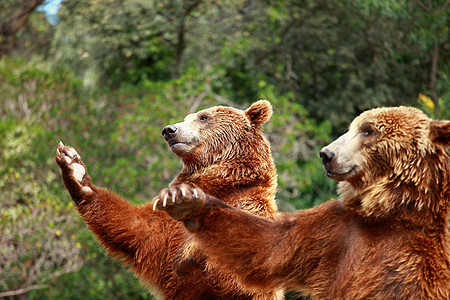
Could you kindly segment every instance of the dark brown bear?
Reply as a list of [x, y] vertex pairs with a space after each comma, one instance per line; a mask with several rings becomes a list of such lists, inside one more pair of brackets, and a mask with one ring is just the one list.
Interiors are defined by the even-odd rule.
[[[195, 194], [185, 192], [185, 197], [173, 186], [169, 195], [175, 197], [177, 203], [170, 206], [169, 214], [176, 212], [178, 218], [185, 216], [184, 221], [186, 227], [195, 233], [195, 238], [212, 267], [225, 271], [231, 271], [245, 288], [258, 292], [286, 288], [302, 291], [317, 299], [450, 299], [450, 242], [448, 218], [450, 198], [450, 164], [447, 148], [450, 144], [450, 121], [433, 121], [416, 108], [398, 107], [373, 109], [362, 114], [353, 121], [348, 132], [322, 150], [321, 155], [328, 177], [339, 181], [339, 198], [310, 209], [291, 214], [281, 214], [274, 220], [258, 217], [224, 204], [214, 197], [197, 190]], [[162, 211], [168, 208], [157, 205]]]
[[[166, 213], [153, 211], [151, 203], [139, 206], [133, 206], [119, 196], [107, 190], [94, 186], [80, 157], [74, 149], [60, 143], [57, 149], [56, 160], [61, 169], [64, 182], [80, 214], [108, 252], [125, 262], [142, 282], [148, 286], [152, 292], [159, 294], [166, 299], [283, 299], [283, 290], [255, 292], [245, 290], [231, 277], [224, 272], [205, 267], [205, 262], [197, 256], [194, 244], [188, 242], [189, 234], [182, 225], [168, 217]], [[268, 101], [258, 101], [245, 111], [227, 107], [214, 107], [187, 116], [183, 122], [164, 128], [163, 133], [173, 152], [183, 159], [183, 170], [172, 182], [172, 186], [187, 184], [198, 188], [225, 201], [228, 205], [241, 208], [257, 215], [272, 218], [277, 209], [274, 199], [276, 188], [276, 173], [268, 141], [262, 136], [261, 127], [271, 118], [272, 108]], [[174, 262], [182, 265], [184, 276], [178, 276], [174, 270]], [[173, 202], [172, 198], [162, 197], [161, 204]], [[191, 254], [199, 260], [191, 264], [188, 259]]]

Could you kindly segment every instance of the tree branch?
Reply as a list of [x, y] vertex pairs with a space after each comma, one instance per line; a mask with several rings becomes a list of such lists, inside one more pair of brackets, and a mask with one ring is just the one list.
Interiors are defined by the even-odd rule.
[[43, 285], [33, 285], [23, 288], [15, 290], [3, 292], [0, 292], [0, 298], [7, 297], [15, 296], [28, 293], [29, 292], [33, 290], [42, 289], [48, 288], [50, 286], [46, 284]]
[[184, 14], [184, 16], [186, 16], [190, 14], [195, 8], [201, 4], [202, 0], [197, 0], [195, 1], [185, 9]]
[[429, 8], [424, 5], [424, 4], [417, 0], [414, 2], [418, 4], [417, 5], [421, 7], [422, 9], [428, 13], [429, 13], [431, 12]]
[[24, 27], [29, 18], [31, 14], [36, 8], [38, 6], [44, 2], [44, 0], [25, 0], [20, 7], [19, 10], [14, 13], [9, 20], [1, 24], [0, 25], [0, 36], [3, 36], [3, 39], [0, 43], [0, 57], [6, 54], [13, 45], [13, 37], [20, 29]]

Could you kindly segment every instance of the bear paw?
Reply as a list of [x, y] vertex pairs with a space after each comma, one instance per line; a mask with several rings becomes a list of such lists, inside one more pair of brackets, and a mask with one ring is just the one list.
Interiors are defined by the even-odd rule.
[[[86, 194], [91, 194], [92, 192], [90, 177], [87, 175], [86, 168], [79, 155], [73, 147], [67, 146], [60, 142], [57, 147], [56, 152], [56, 156], [55, 158], [57, 163], [60, 167], [62, 171], [62, 175], [65, 183], [71, 195], [78, 194], [80, 191]], [[73, 183], [76, 183], [75, 188], [79, 191], [73, 191], [74, 187]]]
[[178, 186], [174, 186], [161, 190], [160, 195], [153, 199], [153, 210], [157, 210], [164, 211], [168, 214], [174, 219], [179, 220], [184, 218], [193, 212], [204, 206], [207, 200], [207, 196], [200, 188], [192, 187], [186, 184], [182, 184]]

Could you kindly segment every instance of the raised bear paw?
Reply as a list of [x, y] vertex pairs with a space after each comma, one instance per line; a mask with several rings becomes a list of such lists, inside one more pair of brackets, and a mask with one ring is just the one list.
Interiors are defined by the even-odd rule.
[[57, 147], [55, 160], [61, 169], [63, 178], [65, 185], [72, 197], [74, 201], [78, 204], [82, 197], [93, 193], [91, 181], [90, 177], [87, 173], [86, 168], [79, 155], [73, 147], [67, 146], [60, 142]]
[[196, 187], [192, 187], [186, 184], [182, 184], [178, 186], [174, 186], [161, 190], [160, 195], [153, 199], [153, 210], [157, 210], [164, 211], [168, 214], [174, 219], [179, 220], [186, 218], [188, 215], [204, 206], [207, 200], [207, 195], [200, 189]]

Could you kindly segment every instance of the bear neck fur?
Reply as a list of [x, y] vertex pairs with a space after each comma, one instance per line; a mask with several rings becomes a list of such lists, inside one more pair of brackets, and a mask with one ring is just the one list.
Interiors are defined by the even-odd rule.
[[450, 191], [449, 184], [450, 168], [449, 157], [444, 147], [437, 147], [422, 157], [418, 156], [413, 160], [407, 161], [399, 168], [402, 172], [393, 171], [392, 174], [377, 176], [371, 179], [363, 179], [351, 182], [340, 182], [338, 188], [341, 202], [350, 210], [368, 221], [396, 221], [407, 226], [417, 226], [440, 230], [447, 230], [448, 207], [450, 202]]

